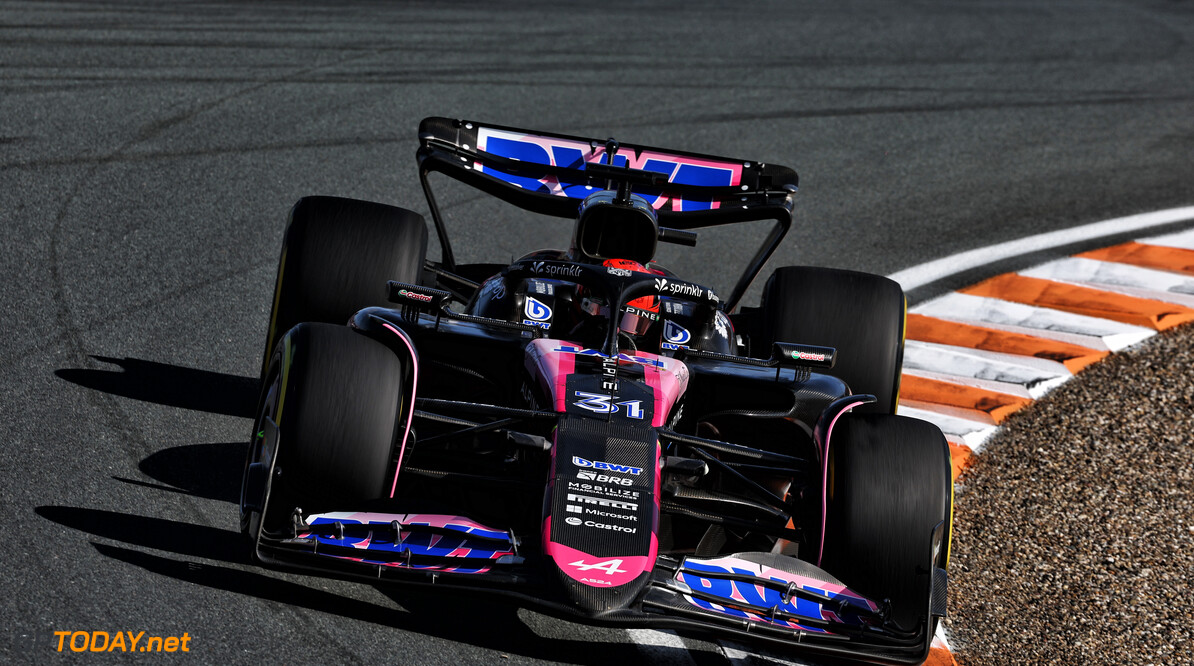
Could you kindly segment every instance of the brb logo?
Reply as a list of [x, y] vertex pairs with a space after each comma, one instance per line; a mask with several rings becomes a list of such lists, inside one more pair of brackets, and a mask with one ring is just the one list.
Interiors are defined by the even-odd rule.
[[[480, 127], [478, 131], [478, 149], [502, 157], [528, 163], [581, 169], [587, 163], [605, 162], [605, 147], [586, 142]], [[613, 165], [667, 174], [670, 183], [704, 186], [737, 186], [741, 183], [743, 164], [732, 162], [643, 150], [635, 152], [632, 147], [624, 147], [625, 152], [614, 156]], [[476, 164], [482, 172], [531, 192], [581, 199], [595, 191], [591, 185], [564, 182], [555, 176], [539, 178], [509, 174], [488, 166]], [[662, 195], [640, 192], [657, 210], [670, 203], [674, 211], [708, 210], [719, 207], [719, 203], [707, 198], [703, 200], [683, 199]]]

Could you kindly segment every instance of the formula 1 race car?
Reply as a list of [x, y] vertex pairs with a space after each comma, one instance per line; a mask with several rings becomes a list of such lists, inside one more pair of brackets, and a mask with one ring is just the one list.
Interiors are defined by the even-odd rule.
[[[892, 663], [923, 662], [945, 607], [952, 495], [948, 447], [940, 430], [926, 422], [895, 415], [901, 371], [905, 299], [898, 284], [877, 275], [810, 267], [780, 267], [767, 280], [757, 309], [739, 303], [791, 226], [796, 173], [776, 165], [434, 117], [419, 125], [418, 167], [441, 251], [439, 260], [427, 260], [428, 229], [421, 215], [389, 205], [329, 197], [306, 197], [294, 205], [284, 237], [261, 376], [263, 387], [242, 481], [241, 526], [260, 562], [345, 575], [503, 594], [550, 614], [596, 624], [701, 631], [823, 654]], [[508, 264], [458, 264], [428, 179], [432, 172], [448, 176], [531, 213], [572, 220], [570, 248], [536, 251]], [[771, 219], [775, 223], [726, 299], [656, 263], [657, 243], [696, 245], [698, 228]]]

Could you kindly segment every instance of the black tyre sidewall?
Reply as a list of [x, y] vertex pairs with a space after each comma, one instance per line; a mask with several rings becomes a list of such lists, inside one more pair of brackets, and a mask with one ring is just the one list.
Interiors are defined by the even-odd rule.
[[289, 332], [290, 360], [279, 424], [278, 466], [283, 471], [273, 480], [283, 502], [303, 507], [307, 511], [325, 509], [352, 509], [352, 503], [385, 497], [389, 495], [392, 451], [399, 428], [398, 417], [403, 385], [404, 361], [381, 343], [343, 326], [304, 322]]
[[874, 394], [879, 400], [874, 404], [859, 409], [864, 412], [894, 414], [898, 394], [902, 362], [905, 312], [905, 297], [898, 283], [882, 276], [852, 271], [812, 267], [785, 267], [776, 270], [766, 284], [763, 299], [765, 345], [780, 341], [834, 347], [839, 352], [835, 368], [826, 372], [845, 381], [856, 394]]
[[293, 208], [283, 241], [267, 338], [266, 359], [286, 331], [300, 322], [319, 322], [343, 324], [356, 312], [367, 306], [388, 306], [386, 282], [392, 280], [415, 284], [420, 280], [428, 242], [427, 228], [422, 216], [409, 210], [378, 203], [332, 197], [315, 196], [302, 198]]
[[[932, 553], [931, 532], [940, 521], [945, 521], [943, 549], [948, 546], [952, 493], [948, 446], [939, 429], [928, 422], [898, 416], [850, 414], [842, 418], [832, 432], [826, 529], [822, 567], [861, 594], [877, 600], [891, 599], [894, 619], [909, 630], [927, 612], [930, 583], [928, 567]], [[945, 567], [944, 555], [934, 565]]]

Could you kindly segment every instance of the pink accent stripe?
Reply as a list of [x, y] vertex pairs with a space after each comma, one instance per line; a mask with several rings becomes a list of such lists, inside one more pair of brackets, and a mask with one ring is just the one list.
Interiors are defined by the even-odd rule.
[[412, 426], [416, 390], [418, 385], [418, 366], [417, 355], [411, 342], [405, 334], [388, 323], [383, 322], [382, 326], [395, 334], [408, 348], [412, 362], [413, 378], [410, 399], [410, 407], [400, 449], [394, 477], [391, 488], [390, 498], [394, 497], [398, 477], [402, 464], [406, 441]]
[[652, 389], [653, 397], [653, 412], [652, 427], [661, 427], [667, 415], [666, 412], [667, 403], [661, 373], [657, 367], [651, 366], [644, 366], [644, 382]]
[[833, 429], [838, 419], [844, 414], [861, 405], [866, 404], [865, 401], [859, 401], [851, 404], [834, 416], [826, 433], [824, 450], [822, 454], [823, 472], [822, 495], [822, 525], [819, 550], [818, 555], [817, 566], [821, 566], [824, 547], [825, 532], [827, 521], [827, 488], [828, 460], [829, 450]]
[[554, 352], [555, 370], [553, 391], [555, 400], [555, 412], [566, 412], [567, 400], [567, 378], [575, 372], [575, 354]]

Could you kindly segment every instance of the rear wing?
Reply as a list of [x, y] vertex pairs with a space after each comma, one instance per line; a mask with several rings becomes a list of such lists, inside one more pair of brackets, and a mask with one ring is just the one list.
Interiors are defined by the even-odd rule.
[[581, 200], [589, 194], [627, 182], [655, 208], [660, 221], [667, 228], [685, 230], [741, 222], [772, 219], [776, 222], [725, 305], [731, 310], [791, 226], [791, 213], [798, 180], [795, 170], [784, 166], [618, 142], [612, 139], [596, 139], [430, 116], [420, 123], [418, 158], [420, 178], [443, 250], [442, 263], [450, 271], [456, 266], [442, 217], [427, 179], [430, 174], [437, 171], [525, 210], [556, 217], [575, 218]]

